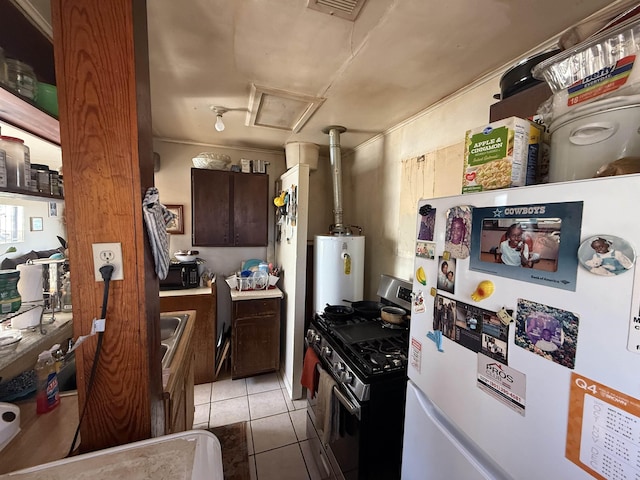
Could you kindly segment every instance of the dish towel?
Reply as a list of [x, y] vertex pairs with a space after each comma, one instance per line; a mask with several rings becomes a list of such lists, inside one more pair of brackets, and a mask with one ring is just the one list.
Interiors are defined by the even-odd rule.
[[316, 415], [317, 426], [322, 428], [321, 440], [325, 445], [336, 438], [338, 433], [339, 415], [339, 405], [333, 393], [333, 388], [337, 385], [334, 379], [324, 369], [320, 369]]
[[318, 389], [319, 375], [318, 369], [316, 367], [320, 361], [312, 347], [308, 347], [304, 355], [303, 368], [301, 379], [301, 383], [310, 393], [313, 399]]
[[169, 235], [166, 230], [167, 225], [173, 221], [176, 215], [169, 211], [159, 201], [159, 193], [157, 187], [149, 187], [143, 200], [143, 214], [146, 225], [155, 265], [155, 270], [158, 277], [161, 280], [166, 278], [170, 261], [169, 242]]

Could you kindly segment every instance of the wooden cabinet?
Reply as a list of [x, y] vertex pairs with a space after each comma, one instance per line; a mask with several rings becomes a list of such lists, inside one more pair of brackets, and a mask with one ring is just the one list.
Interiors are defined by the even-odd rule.
[[262, 373], [278, 370], [280, 361], [280, 298], [267, 298], [263, 299], [232, 301], [232, 340], [231, 349], [232, 379], [242, 378]]
[[234, 172], [193, 168], [191, 172], [192, 204], [192, 245], [197, 246], [266, 246], [268, 235], [268, 176], [264, 174], [246, 174]]
[[197, 319], [194, 328], [194, 338], [192, 342], [195, 358], [193, 367], [195, 384], [209, 383], [214, 381], [216, 346], [217, 316], [217, 284], [214, 280], [210, 290], [206, 288], [192, 289], [185, 291], [164, 291], [160, 293], [160, 312], [167, 312], [185, 310], [195, 310]]
[[195, 407], [194, 402], [194, 359], [193, 342], [195, 338], [198, 315], [195, 310], [174, 312], [176, 314], [189, 313], [190, 317], [182, 333], [173, 358], [168, 369], [168, 378], [164, 390], [165, 428], [165, 434], [175, 433], [190, 430], [193, 425]]

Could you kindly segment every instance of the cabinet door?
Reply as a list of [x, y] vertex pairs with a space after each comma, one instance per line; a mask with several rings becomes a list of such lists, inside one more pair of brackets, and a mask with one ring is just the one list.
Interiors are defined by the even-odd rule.
[[234, 320], [232, 331], [232, 379], [240, 378], [272, 371], [276, 371], [279, 367], [279, 352], [280, 348], [279, 341], [280, 337], [279, 316], [260, 316], [238, 319]]
[[268, 235], [268, 176], [263, 174], [236, 174], [234, 178], [233, 199], [233, 218], [234, 246], [266, 246]]
[[191, 189], [192, 197], [192, 245], [197, 246], [232, 246], [233, 242], [231, 220], [232, 222], [232, 205], [231, 201], [232, 183], [232, 172], [201, 169], [191, 169], [192, 181]]

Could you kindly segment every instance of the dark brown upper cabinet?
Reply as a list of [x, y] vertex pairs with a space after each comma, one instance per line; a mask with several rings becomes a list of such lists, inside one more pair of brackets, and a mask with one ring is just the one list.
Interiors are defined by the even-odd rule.
[[266, 246], [268, 239], [268, 174], [251, 174], [217, 170], [191, 168], [192, 206], [192, 245], [197, 246], [237, 247], [258, 246]]

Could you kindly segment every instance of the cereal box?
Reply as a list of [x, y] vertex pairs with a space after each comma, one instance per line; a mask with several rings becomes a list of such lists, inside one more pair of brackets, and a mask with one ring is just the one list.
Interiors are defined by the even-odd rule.
[[515, 117], [511, 117], [466, 132], [462, 194], [502, 188], [535, 184], [537, 163], [539, 157], [542, 128], [532, 121]]

